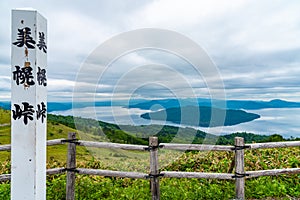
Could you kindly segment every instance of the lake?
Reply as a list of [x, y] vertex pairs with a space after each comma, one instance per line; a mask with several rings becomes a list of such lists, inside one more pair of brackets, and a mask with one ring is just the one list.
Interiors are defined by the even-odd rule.
[[[300, 108], [274, 108], [270, 109], [250, 110], [246, 112], [250, 112], [258, 114], [262, 117], [253, 121], [240, 124], [232, 126], [220, 127], [207, 128], [199, 127], [192, 127], [209, 133], [218, 134], [229, 134], [235, 132], [249, 132], [257, 134], [263, 134], [267, 135], [274, 134], [279, 134], [287, 138], [292, 137], [300, 137]], [[136, 108], [132, 108], [130, 109], [119, 106], [114, 106], [112, 107], [89, 107], [77, 109], [62, 111], [55, 111], [50, 113], [54, 114], [67, 115], [71, 115], [100, 120], [105, 122], [118, 124], [121, 125], [127, 124], [134, 125], [162, 124], [177, 126], [179, 125], [169, 122], [150, 120], [144, 119], [139, 116], [146, 112], [150, 112], [147, 110], [143, 110]], [[190, 127], [188, 126], [182, 126], [185, 127]]]

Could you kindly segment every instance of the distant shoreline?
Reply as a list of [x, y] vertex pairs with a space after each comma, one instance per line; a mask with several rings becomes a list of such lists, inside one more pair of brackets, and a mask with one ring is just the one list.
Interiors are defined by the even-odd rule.
[[[173, 107], [195, 106], [195, 102], [199, 106], [206, 106], [215, 108], [228, 109], [233, 109], [254, 110], [272, 108], [300, 108], [300, 102], [295, 102], [287, 101], [279, 99], [274, 99], [269, 101], [251, 100], [226, 100], [224, 101], [220, 100], [216, 100], [197, 98], [199, 99], [173, 99], [151, 100], [139, 99], [127, 101], [123, 100], [117, 101], [108, 101], [86, 102], [48, 102], [48, 112], [57, 111], [62, 111], [77, 108], [105, 106], [123, 106], [129, 108], [139, 108], [143, 110], [147, 110], [154, 109], [155, 105], [159, 105], [165, 109]], [[9, 101], [0, 101], [0, 107], [10, 111], [11, 106]], [[226, 108], [223, 108], [225, 104]]]
[[[201, 130], [214, 134], [222, 134], [220, 135], [229, 134], [235, 132], [247, 132], [254, 133], [259, 135], [263, 135], [280, 134], [285, 138], [296, 137], [300, 137], [300, 125], [298, 121], [300, 114], [300, 108], [296, 107], [289, 107], [287, 108], [267, 108], [255, 110], [254, 113], [261, 115], [261, 118], [248, 122], [232, 126], [216, 127], [209, 128], [184, 125], [180, 125], [169, 122], [157, 121], [151, 121], [156, 124], [160, 125], [165, 124], [172, 126], [179, 127], [190, 127], [194, 129]], [[126, 109], [121, 103], [116, 105], [115, 102], [111, 108], [111, 106], [95, 107], [95, 103], [93, 103], [93, 106], [89, 108], [77, 108], [73, 109], [71, 105], [68, 111], [65, 106], [63, 111], [52, 111], [47, 113], [54, 113], [60, 115], [72, 115], [90, 118], [94, 118], [98, 120], [110, 123], [118, 124], [123, 125], [127, 124], [138, 125], [146, 125], [151, 123], [150, 120], [146, 120], [139, 117], [139, 116], [147, 111], [139, 109], [134, 110], [134, 108], [129, 111], [128, 106]], [[10, 110], [10, 102], [5, 102], [6, 105], [5, 110]], [[126, 117], [123, 117], [124, 112], [130, 115]], [[3, 107], [3, 102], [0, 102], [0, 107]], [[59, 105], [63, 105], [66, 103], [56, 103]], [[111, 113], [112, 108], [115, 112]], [[72, 105], [70, 102], [67, 104]], [[94, 113], [89, 113], [92, 111]]]

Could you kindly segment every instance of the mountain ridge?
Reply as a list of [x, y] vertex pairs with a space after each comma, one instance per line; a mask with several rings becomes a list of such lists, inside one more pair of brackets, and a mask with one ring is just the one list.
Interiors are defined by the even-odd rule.
[[205, 99], [199, 98], [197, 99], [168, 99], [168, 101], [165, 100], [167, 99], [161, 100], [150, 100], [140, 103], [132, 105], [129, 105], [129, 108], [138, 108], [148, 110], [152, 108], [156, 105], [160, 105], [166, 109], [168, 108], [175, 107], [187, 106], [189, 105], [194, 106], [198, 105], [199, 106], [205, 106], [218, 108], [225, 109], [239, 109], [252, 110], [270, 108], [300, 108], [300, 104], [299, 102], [295, 102], [287, 101], [279, 99], [274, 99], [269, 101], [251, 100], [219, 100]]

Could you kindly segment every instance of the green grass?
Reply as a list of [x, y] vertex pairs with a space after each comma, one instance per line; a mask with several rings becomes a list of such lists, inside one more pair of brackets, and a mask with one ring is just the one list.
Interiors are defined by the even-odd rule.
[[[47, 138], [48, 140], [61, 138], [67, 138], [67, 134], [70, 132], [75, 132], [77, 131], [73, 129], [60, 124], [56, 125], [50, 122], [47, 127]], [[51, 146], [47, 147], [47, 159], [55, 159], [61, 162], [65, 162], [66, 158], [66, 152], [67, 150], [66, 145], [54, 145], [56, 146]], [[1, 144], [10, 144], [11, 142], [11, 134], [10, 136], [11, 129], [9, 125], [8, 126], [0, 127], [0, 138]], [[83, 160], [90, 159], [92, 157], [85, 147], [77, 147], [77, 154], [79, 159], [85, 159]], [[4, 151], [0, 152], [0, 162], [5, 160], [10, 159], [10, 151]]]
[[10, 122], [10, 112], [9, 110], [5, 110], [0, 107], [0, 125], [3, 124], [11, 123]]
[[[149, 180], [137, 180], [126, 178], [108, 178], [95, 176], [81, 175], [76, 175], [76, 199], [150, 199]], [[161, 195], [161, 199], [234, 199], [234, 181], [222, 180], [190, 179], [161, 178], [160, 183]], [[280, 176], [255, 178], [246, 180], [246, 199], [267, 199], [272, 197], [272, 199], [291, 199], [291, 197], [300, 198], [300, 175], [282, 175]], [[216, 152], [214, 153], [210, 152], [207, 154], [190, 152], [183, 155], [175, 162], [161, 170], [177, 170], [181, 167], [183, 171], [203, 171], [226, 172], [229, 170], [226, 164], [231, 156], [230, 154]], [[65, 193], [65, 185], [66, 175], [55, 175], [47, 177], [47, 199], [64, 199]], [[78, 163], [78, 167], [101, 169], [107, 169], [105, 166], [105, 160], [92, 160]], [[254, 165], [251, 161], [253, 152], [246, 152], [246, 167], [255, 170], [261, 169], [264, 167], [260, 164]], [[0, 199], [9, 199], [9, 183], [0, 184]], [[270, 168], [279, 167], [275, 157], [273, 157], [269, 165]], [[287, 158], [283, 158], [284, 167], [290, 167], [294, 164]], [[8, 171], [9, 165], [6, 161], [2, 163], [1, 173]], [[56, 161], [51, 161], [48, 167], [54, 168], [62, 164]], [[257, 151], [255, 153], [265, 156], [269, 154], [265, 151]], [[282, 148], [276, 154], [278, 155], [286, 153]], [[294, 149], [299, 153], [299, 149]], [[179, 163], [183, 166], [179, 166], [178, 167]]]
[[[150, 199], [149, 180], [137, 180], [126, 178], [112, 178], [83, 175], [76, 175], [76, 199]], [[222, 180], [190, 179], [160, 178], [161, 199], [234, 199], [235, 186], [234, 181]], [[161, 163], [164, 159], [165, 163], [160, 170], [211, 172], [227, 173], [231, 170], [230, 165], [234, 153], [220, 152], [189, 152], [182, 154], [177, 154], [178, 157], [169, 158], [173, 152], [164, 152], [160, 158]], [[300, 175], [281, 175], [279, 176], [254, 178], [246, 180], [246, 199], [283, 199], [300, 198]], [[298, 162], [300, 159], [300, 148], [282, 148], [280, 149], [250, 150], [245, 150], [245, 166], [246, 170], [258, 170], [280, 168], [300, 167]], [[47, 199], [64, 199], [65, 193], [66, 175], [53, 175], [47, 177]], [[80, 167], [98, 169], [114, 169], [113, 167], [109, 167], [106, 158], [81, 161], [76, 164]], [[3, 195], [9, 195], [9, 183], [4, 183], [0, 185], [0, 200]], [[9, 173], [10, 169], [9, 161], [1, 162], [0, 173]], [[50, 160], [47, 167], [52, 168], [62, 166], [65, 164], [55, 160]], [[124, 170], [133, 171], [131, 166], [124, 165]], [[120, 165], [126, 162], [119, 162]], [[134, 164], [138, 164], [138, 159]]]

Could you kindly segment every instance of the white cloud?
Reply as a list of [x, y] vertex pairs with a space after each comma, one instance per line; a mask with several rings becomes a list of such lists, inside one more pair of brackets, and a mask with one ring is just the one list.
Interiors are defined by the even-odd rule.
[[49, 92], [60, 91], [72, 91], [75, 84], [75, 82], [73, 81], [68, 80], [64, 79], [50, 79], [46, 80], [48, 81], [48, 86], [47, 88]]
[[11, 85], [11, 78], [7, 76], [0, 76], [0, 91], [10, 91]]
[[[189, 0], [185, 1], [179, 0], [160, 0], [156, 1], [153, 1], [140, 10], [137, 11], [131, 18], [133, 26], [148, 24], [147, 26], [176, 28], [179, 29], [190, 27], [202, 23], [213, 18], [218, 18], [218, 17], [247, 5], [248, 1], [233, 0], [229, 3], [225, 1], [214, 0], [208, 1], [197, 1]], [[142, 21], [139, 19], [143, 19]]]
[[[300, 41], [299, 37], [300, 33], [300, 3], [296, 1], [275, 1], [267, 0], [257, 1], [243, 0], [224, 1], [214, 0], [208, 1], [186, 0], [165, 0], [143, 1], [130, 0], [124, 1], [94, 1], [90, 2], [70, 1], [34, 1], [13, 0], [0, 2], [0, 22], [1, 26], [0, 39], [0, 90], [9, 91], [10, 84], [8, 80], [10, 73], [10, 46], [10, 9], [18, 7], [33, 7], [41, 12], [48, 20], [48, 81], [49, 98], [59, 98], [59, 94], [64, 99], [71, 97], [77, 74], [81, 64], [93, 49], [111, 37], [121, 32], [139, 28], [153, 27], [170, 29], [186, 35], [205, 48], [219, 68], [225, 84], [227, 95], [233, 98], [286, 98], [300, 101], [299, 92], [295, 89], [299, 83], [298, 78], [300, 74]], [[188, 64], [183, 62], [179, 59], [160, 52], [145, 53], [135, 52], [120, 58], [107, 72], [107, 81], [98, 86], [94, 79], [87, 77], [81, 85], [101, 91], [96, 95], [102, 98], [107, 97], [114, 86], [119, 75], [136, 66], [152, 63], [165, 64], [171, 66], [184, 76], [190, 78], [190, 82], [196, 87], [199, 93], [203, 95], [207, 94], [203, 80], [194, 80], [192, 76], [194, 72], [188, 68]], [[147, 73], [155, 78], [159, 75], [171, 79], [166, 71], [158, 70], [156, 74]], [[114, 44], [116, 48], [129, 45], [125, 43]], [[136, 80], [142, 81], [145, 77], [135, 74]], [[0, 97], [7, 97], [8, 93], [0, 91]], [[174, 87], [180, 89], [180, 84], [173, 81]], [[128, 87], [134, 85], [134, 80], [128, 82]], [[126, 96], [126, 90], [120, 92], [120, 96]], [[91, 73], [96, 73], [98, 69], [92, 68]], [[167, 38], [160, 38], [163, 43]], [[174, 46], [179, 44], [174, 40]]]

